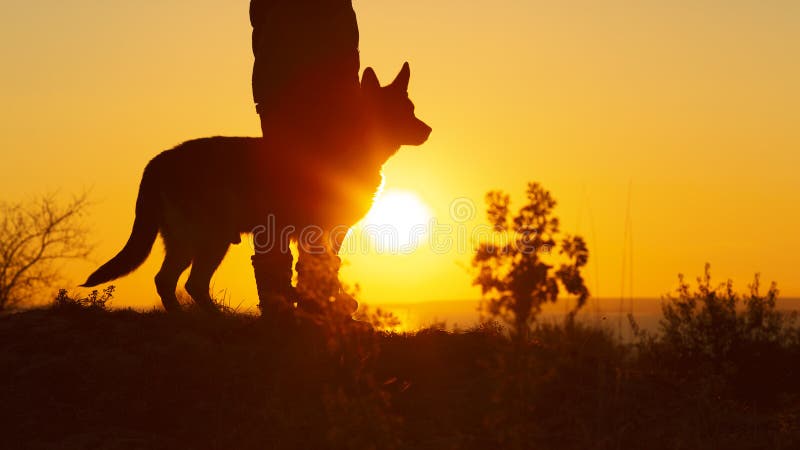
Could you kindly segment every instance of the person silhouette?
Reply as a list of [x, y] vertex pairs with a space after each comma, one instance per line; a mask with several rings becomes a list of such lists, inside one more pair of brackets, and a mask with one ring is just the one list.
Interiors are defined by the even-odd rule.
[[264, 136], [291, 133], [291, 138], [305, 140], [311, 128], [316, 135], [315, 140], [327, 138], [327, 133], [338, 128], [342, 119], [332, 120], [351, 108], [359, 92], [359, 34], [356, 16], [350, 0], [251, 0], [250, 16], [253, 29], [252, 40], [254, 59], [252, 78], [253, 97], [260, 117]]
[[[254, 56], [252, 83], [253, 96], [265, 141], [287, 143], [291, 145], [268, 145], [267, 148], [291, 148], [296, 158], [311, 161], [324, 156], [325, 148], [339, 147], [351, 137], [359, 112], [358, 100], [360, 93], [359, 71], [360, 65], [358, 24], [351, 0], [251, 0], [249, 13], [252, 27], [252, 45]], [[291, 286], [293, 256], [285, 249], [257, 250], [252, 259], [262, 314], [282, 314], [292, 309], [291, 298], [297, 300], [300, 307], [311, 309], [315, 303], [310, 297], [336, 299], [337, 309], [347, 315], [354, 313], [358, 306], [356, 300], [343, 292], [337, 276], [341, 262], [337, 255], [308, 253], [300, 246], [297, 266], [298, 281], [296, 290]]]

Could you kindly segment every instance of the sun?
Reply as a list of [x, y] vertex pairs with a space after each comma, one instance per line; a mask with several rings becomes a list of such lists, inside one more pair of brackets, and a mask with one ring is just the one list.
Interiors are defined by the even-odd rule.
[[376, 199], [371, 209], [362, 222], [362, 230], [379, 249], [388, 250], [394, 249], [403, 250], [412, 250], [418, 246], [426, 236], [429, 223], [432, 216], [429, 207], [414, 192], [395, 189], [390, 189], [380, 193]]

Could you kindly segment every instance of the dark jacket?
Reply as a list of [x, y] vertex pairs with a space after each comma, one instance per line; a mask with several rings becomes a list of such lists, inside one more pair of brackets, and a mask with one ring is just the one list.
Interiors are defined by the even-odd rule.
[[359, 83], [359, 32], [355, 13], [350, 0], [251, 0], [250, 15], [253, 31], [252, 45], [255, 58], [252, 81], [253, 96], [263, 120], [267, 116], [278, 114], [282, 116], [297, 114], [326, 115], [341, 102], [357, 95]]

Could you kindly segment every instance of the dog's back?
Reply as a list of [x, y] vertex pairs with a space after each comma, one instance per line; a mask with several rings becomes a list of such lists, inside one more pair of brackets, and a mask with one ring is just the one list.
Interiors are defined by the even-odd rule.
[[288, 150], [272, 148], [273, 142], [260, 138], [232, 137], [211, 137], [186, 142], [155, 157], [148, 166], [158, 180], [162, 199], [172, 215], [176, 215], [205, 228], [214, 228], [224, 225], [227, 230], [246, 233], [274, 218], [282, 226], [301, 228], [312, 225], [325, 226], [350, 225], [369, 208], [372, 195], [381, 180], [380, 170], [383, 160], [370, 163], [363, 153], [338, 149], [327, 154], [324, 148], [316, 154], [294, 148]]

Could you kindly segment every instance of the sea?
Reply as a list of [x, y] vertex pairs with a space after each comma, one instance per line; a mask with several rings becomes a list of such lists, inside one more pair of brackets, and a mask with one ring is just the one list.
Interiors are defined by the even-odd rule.
[[[411, 331], [433, 326], [443, 327], [450, 330], [471, 328], [479, 324], [486, 315], [481, 312], [482, 300], [454, 300], [450, 301], [434, 301], [411, 303], [367, 303], [371, 309], [379, 308], [392, 313], [403, 323], [398, 329], [404, 331]], [[641, 298], [625, 299], [602, 298], [589, 299], [576, 316], [579, 321], [606, 328], [624, 337], [632, 337], [632, 328], [628, 317], [632, 317], [638, 327], [649, 332], [657, 332], [662, 315], [662, 298]], [[537, 320], [543, 322], [561, 322], [574, 307], [574, 303], [567, 300], [544, 306]], [[777, 306], [780, 311], [800, 311], [800, 298], [778, 298]]]

